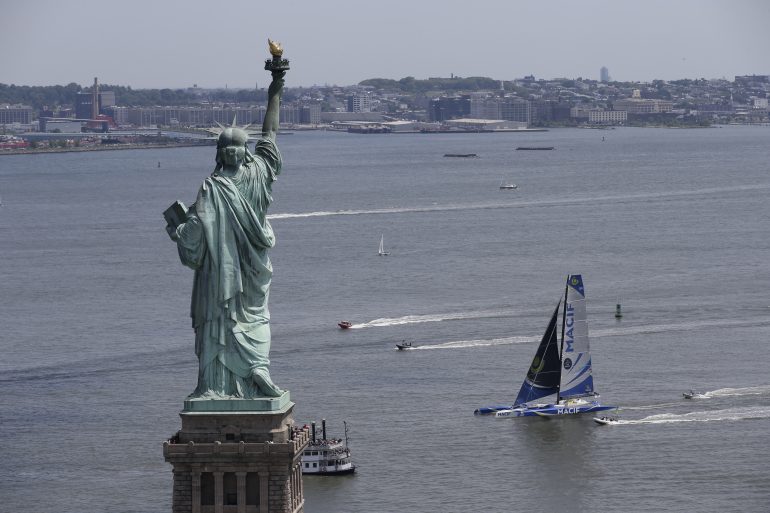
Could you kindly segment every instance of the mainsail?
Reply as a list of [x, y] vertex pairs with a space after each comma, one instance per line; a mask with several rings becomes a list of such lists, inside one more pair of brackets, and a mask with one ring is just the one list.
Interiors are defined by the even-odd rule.
[[563, 317], [561, 359], [561, 378], [559, 390], [559, 398], [569, 398], [589, 396], [594, 395], [594, 391], [589, 343], [585, 294], [581, 275], [570, 275], [567, 280]]
[[557, 322], [559, 306], [558, 303], [541, 341], [525, 379], [514, 403], [515, 406], [550, 395], [557, 393], [559, 388], [560, 366], [558, 346]]
[[[578, 398], [598, 395], [594, 392], [586, 313], [585, 292], [581, 275], [570, 275], [567, 279], [564, 301], [556, 307], [513, 406], [497, 405], [475, 409], [475, 415], [493, 415], [500, 418], [507, 417], [554, 417], [599, 412], [617, 408], [616, 406], [604, 405], [594, 398], [587, 400]], [[562, 311], [561, 338], [561, 349], [558, 348], [557, 323], [560, 307]], [[555, 394], [556, 402], [552, 404], [528, 403]]]

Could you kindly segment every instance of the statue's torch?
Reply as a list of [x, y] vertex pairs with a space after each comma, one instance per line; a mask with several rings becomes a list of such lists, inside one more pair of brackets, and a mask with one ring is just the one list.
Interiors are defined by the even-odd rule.
[[273, 74], [283, 72], [289, 70], [289, 61], [282, 58], [283, 50], [281, 43], [268, 39], [269, 50], [273, 58], [265, 61], [265, 70], [270, 70]]

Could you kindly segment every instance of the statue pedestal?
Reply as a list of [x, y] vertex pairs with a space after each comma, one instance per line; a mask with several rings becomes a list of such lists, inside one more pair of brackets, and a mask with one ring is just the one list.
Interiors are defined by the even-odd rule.
[[289, 405], [293, 405], [290, 400], [290, 396], [289, 392], [285, 392], [280, 397], [268, 397], [252, 399], [207, 399], [197, 398], [185, 400], [183, 413], [200, 412], [215, 412], [226, 411], [235, 412], [239, 411], [248, 412], [272, 412], [281, 411]]
[[163, 443], [164, 459], [173, 465], [174, 480], [172, 513], [302, 513], [304, 504], [301, 467], [302, 452], [309, 439], [309, 431], [294, 428], [293, 405], [287, 392], [279, 398], [212, 400], [194, 399], [185, 401], [185, 409], [180, 413], [182, 428], [174, 437]]

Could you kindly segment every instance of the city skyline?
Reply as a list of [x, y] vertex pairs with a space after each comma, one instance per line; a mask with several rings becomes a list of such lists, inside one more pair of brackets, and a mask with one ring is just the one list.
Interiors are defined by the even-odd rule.
[[102, 83], [143, 88], [229, 87], [238, 88], [265, 87], [270, 76], [261, 67], [268, 55], [266, 37], [281, 41], [292, 64], [286, 86], [351, 85], [370, 78], [484, 76], [507, 81], [528, 75], [548, 79], [560, 77], [599, 80], [600, 68], [607, 67], [612, 80], [631, 82], [693, 78], [732, 78], [736, 75], [770, 74], [765, 55], [770, 42], [766, 26], [770, 18], [770, 4], [757, 0], [684, 0], [673, 3], [655, 0], [643, 4], [605, 0], [534, 2], [508, 2], [485, 0], [474, 3], [473, 13], [460, 1], [414, 3], [398, 0], [368, 9], [366, 14], [351, 0], [330, 0], [322, 4], [303, 1], [277, 7], [258, 6], [244, 0], [233, 0], [227, 12], [218, 12], [208, 3], [198, 1], [151, 3], [145, 0], [124, 4], [86, 0], [73, 4], [44, 1], [8, 3], [0, 9], [1, 83], [24, 85], [89, 84], [96, 75]]

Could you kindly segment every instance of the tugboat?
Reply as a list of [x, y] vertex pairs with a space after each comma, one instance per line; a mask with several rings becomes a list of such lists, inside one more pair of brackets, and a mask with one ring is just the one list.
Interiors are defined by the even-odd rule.
[[347, 425], [344, 421], [345, 431], [345, 440], [339, 439], [326, 439], [326, 421], [322, 418], [322, 439], [316, 439], [316, 423], [312, 421], [311, 426], [312, 439], [304, 449], [301, 461], [303, 474], [328, 475], [341, 475], [354, 473], [356, 468], [351, 459], [350, 451], [347, 445]]

